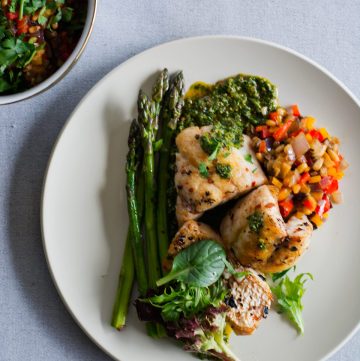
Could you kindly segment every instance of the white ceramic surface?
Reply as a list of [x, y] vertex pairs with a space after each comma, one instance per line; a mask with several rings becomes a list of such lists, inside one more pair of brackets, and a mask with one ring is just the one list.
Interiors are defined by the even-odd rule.
[[53, 74], [42, 82], [35, 86], [27, 90], [18, 93], [7, 95], [0, 95], [0, 105], [8, 104], [20, 101], [26, 99], [30, 98], [47, 90], [57, 83], [57, 82], [61, 81], [77, 62], [83, 52], [91, 34], [95, 19], [97, 6], [97, 0], [88, 0], [88, 4], [86, 20], [85, 22], [83, 31], [79, 40], [76, 46], [69, 57], [63, 65]]
[[359, 223], [360, 205], [357, 183], [359, 179], [360, 129], [360, 106], [349, 92], [329, 74], [311, 61], [292, 51], [266, 42], [251, 39], [228, 37], [204, 37], [186, 39], [165, 44], [141, 53], [115, 69], [92, 89], [75, 110], [63, 130], [53, 152], [45, 181], [42, 208], [42, 226], [46, 255], [54, 281], [63, 300], [78, 323], [93, 340], [116, 360], [192, 360], [191, 356], [185, 353], [170, 340], [153, 340], [146, 336], [143, 325], [137, 319], [132, 306], [126, 330], [119, 333], [110, 327], [109, 323], [128, 222], [126, 209], [124, 164], [127, 147], [126, 140], [130, 121], [135, 114], [137, 92], [140, 87], [147, 89], [156, 71], [166, 66], [172, 72], [183, 69], [188, 87], [195, 80], [211, 82], [239, 72], [265, 76], [278, 86], [280, 103], [284, 105], [298, 103], [302, 113], [316, 116], [319, 125], [324, 126], [342, 140], [342, 152], [351, 165], [341, 185], [346, 203], [333, 209], [327, 223], [313, 235], [310, 249], [298, 265], [297, 272], [311, 272], [316, 279], [309, 284], [304, 300], [305, 336], [299, 337], [291, 326], [273, 311], [252, 337], [232, 337], [231, 346], [242, 361], [318, 361], [324, 359], [345, 341], [356, 328], [360, 319], [360, 261]]

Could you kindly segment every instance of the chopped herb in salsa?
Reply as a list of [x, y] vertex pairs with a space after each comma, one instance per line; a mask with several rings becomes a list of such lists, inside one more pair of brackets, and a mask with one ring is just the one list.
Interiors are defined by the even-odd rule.
[[259, 239], [258, 244], [259, 249], [264, 250], [266, 249], [266, 245], [264, 240], [263, 239]]
[[244, 157], [245, 160], [250, 163], [253, 164], [253, 162], [252, 155], [250, 154], [246, 154]]
[[206, 164], [202, 162], [203, 163], [200, 163], [198, 168], [199, 170], [200, 175], [205, 178], [208, 178], [209, 176], [208, 170]]
[[215, 123], [210, 131], [201, 136], [199, 141], [202, 148], [209, 156], [209, 160], [215, 160], [220, 150], [232, 147], [236, 147], [238, 148], [241, 144], [241, 136], [239, 132], [230, 132], [225, 126], [220, 123]]
[[215, 167], [216, 171], [216, 172], [220, 177], [225, 179], [229, 179], [231, 175], [231, 165], [227, 164], [217, 163]]
[[257, 233], [258, 235], [263, 227], [264, 220], [263, 222], [263, 214], [260, 212], [259, 211], [255, 211], [254, 213], [250, 215], [247, 219], [249, 224], [249, 227], [251, 231]]

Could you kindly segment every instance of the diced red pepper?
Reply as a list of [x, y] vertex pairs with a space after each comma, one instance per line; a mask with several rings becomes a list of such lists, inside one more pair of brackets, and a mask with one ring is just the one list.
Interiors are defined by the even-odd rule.
[[290, 137], [295, 137], [299, 134], [304, 132], [304, 130], [302, 129], [298, 129], [300, 130], [295, 131], [290, 134]]
[[298, 182], [300, 184], [304, 184], [308, 182], [310, 178], [310, 176], [309, 172], [307, 172], [303, 173], [300, 177], [300, 178]]
[[275, 112], [271, 112], [269, 115], [269, 118], [274, 121], [277, 122], [281, 119], [280, 118], [279, 115], [277, 111], [273, 111]]
[[16, 12], [7, 12], [6, 15], [7, 19], [10, 20], [14, 20], [18, 18], [18, 13]]
[[331, 203], [329, 197], [325, 194], [324, 193], [323, 199], [325, 202], [324, 213], [326, 213], [330, 210], [331, 206]]
[[293, 119], [288, 119], [279, 129], [274, 132], [273, 136], [276, 141], [279, 141], [286, 136], [286, 134], [293, 122]]
[[262, 126], [258, 126], [255, 128], [256, 132], [261, 133], [259, 134], [261, 139], [264, 139], [270, 136], [270, 134], [268, 126], [264, 125], [260, 125]]
[[314, 204], [307, 198], [303, 201], [303, 205], [310, 210], [313, 210], [314, 206]]
[[24, 16], [21, 20], [17, 20], [17, 34], [20, 35], [24, 33], [27, 33], [29, 29], [28, 21], [28, 17], [26, 16]]
[[266, 143], [264, 140], [260, 142], [259, 147], [259, 152], [261, 153], [265, 153], [266, 151]]
[[294, 204], [292, 200], [293, 199], [287, 199], [289, 200], [284, 200], [279, 202], [279, 204], [280, 212], [283, 218], [287, 218], [293, 209], [294, 208]]
[[323, 136], [318, 130], [314, 129], [313, 129], [309, 131], [309, 134], [313, 137], [311, 138], [315, 138], [317, 139], [321, 142], [325, 141]]
[[330, 210], [331, 206], [331, 203], [328, 196], [325, 193], [324, 195], [320, 201], [319, 200], [318, 205], [315, 210], [316, 214], [317, 214], [321, 217]]
[[299, 105], [294, 104], [296, 105], [292, 105], [291, 110], [292, 108], [292, 114], [297, 117], [300, 116], [300, 112], [298, 106]]
[[331, 194], [338, 190], [338, 182], [334, 177], [330, 176], [326, 176], [321, 179], [320, 183], [319, 183], [321, 188], [325, 193], [330, 194]]

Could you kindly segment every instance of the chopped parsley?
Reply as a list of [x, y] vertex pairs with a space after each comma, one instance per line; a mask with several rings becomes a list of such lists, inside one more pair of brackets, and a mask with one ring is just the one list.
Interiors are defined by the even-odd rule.
[[0, 8], [0, 86], [0, 93], [11, 90], [16, 90], [20, 85], [23, 78], [23, 74], [18, 72], [17, 69], [25, 67], [31, 60], [36, 52], [36, 47], [32, 44], [24, 41], [24, 36], [15, 37], [4, 20], [4, 16]]
[[231, 165], [227, 164], [217, 163], [215, 167], [216, 171], [216, 172], [221, 178], [225, 179], [229, 179], [231, 175]]
[[255, 167], [252, 171], [252, 173], [255, 173], [257, 171], [257, 167]]
[[200, 175], [205, 178], [208, 178], [209, 177], [209, 173], [206, 165], [203, 161], [202, 163], [200, 163], [198, 168], [199, 170]]
[[251, 215], [247, 218], [247, 219], [249, 223], [249, 227], [251, 231], [256, 233], [259, 234], [264, 225], [263, 222], [263, 216], [261, 212], [257, 211], [256, 211]]
[[252, 155], [248, 153], [248, 154], [245, 155], [244, 158], [246, 161], [252, 164], [253, 164], [253, 162]]
[[9, 12], [14, 13], [16, 12], [17, 0], [11, 0], [11, 2], [9, 8]]

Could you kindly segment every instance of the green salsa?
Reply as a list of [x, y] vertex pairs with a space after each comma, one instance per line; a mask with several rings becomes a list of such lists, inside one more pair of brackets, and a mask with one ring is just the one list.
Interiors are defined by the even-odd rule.
[[240, 146], [242, 133], [247, 130], [252, 125], [257, 125], [263, 123], [270, 112], [276, 110], [277, 104], [277, 88], [269, 81], [261, 77], [249, 75], [241, 74], [222, 80], [212, 85], [208, 85], [204, 83], [196, 83], [191, 86], [187, 94], [179, 128], [181, 130], [190, 126], [202, 126], [220, 124], [230, 133], [231, 143]]

